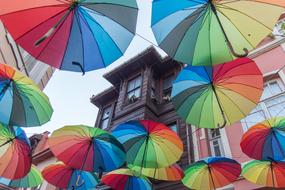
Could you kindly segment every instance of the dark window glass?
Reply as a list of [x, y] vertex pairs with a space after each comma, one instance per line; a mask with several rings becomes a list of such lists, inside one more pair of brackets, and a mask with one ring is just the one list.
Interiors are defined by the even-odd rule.
[[178, 133], [178, 127], [176, 122], [173, 123], [167, 126], [170, 128], [170, 129], [177, 133]]
[[104, 129], [108, 128], [110, 118], [111, 112], [111, 106], [108, 107], [104, 109], [101, 121], [101, 128]]
[[140, 97], [141, 91], [141, 82], [142, 78], [143, 77], [139, 76], [133, 79], [128, 82], [127, 91], [127, 96], [128, 100], [132, 100], [133, 101]]
[[163, 81], [162, 89], [163, 91], [163, 97], [166, 98], [170, 98], [171, 94], [172, 86], [174, 79], [175, 81], [175, 77], [172, 73], [172, 75], [170, 75], [164, 78]]

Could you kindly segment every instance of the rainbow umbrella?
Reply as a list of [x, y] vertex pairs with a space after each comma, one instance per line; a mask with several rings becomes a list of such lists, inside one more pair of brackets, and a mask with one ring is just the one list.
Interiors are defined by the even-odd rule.
[[228, 158], [220, 157], [211, 157], [204, 159], [197, 162], [188, 167], [185, 172], [185, 176], [182, 180], [183, 184], [191, 189], [210, 190], [222, 187], [227, 185], [235, 181], [240, 175], [241, 171], [241, 167], [239, 163], [234, 160]]
[[11, 0], [6, 2], [0, 0], [0, 18], [16, 42], [28, 52], [37, 59], [59, 69], [80, 72], [89, 71], [105, 67], [113, 62], [123, 55], [131, 42], [135, 33], [138, 10], [136, 0], [62, 0]]
[[112, 133], [123, 145], [127, 153], [127, 163], [136, 166], [147, 168], [157, 168], [166, 167], [171, 165], [178, 161], [183, 152], [183, 144], [181, 140], [177, 135], [177, 134], [163, 124], [148, 120], [140, 120], [136, 121], [131, 121], [118, 125]]
[[158, 44], [168, 55], [181, 62], [195, 66], [211, 66], [233, 60], [237, 57], [242, 57], [247, 55], [249, 51], [255, 48], [265, 37], [271, 33], [274, 26], [285, 9], [285, 2], [282, 0], [192, 0], [182, 0], [178, 1], [172, 0], [154, 0], [152, 8], [152, 22], [151, 26]]
[[128, 165], [128, 167], [132, 170], [137, 171], [135, 172], [140, 173], [145, 176], [148, 177], [159, 180], [170, 181], [179, 181], [184, 177], [184, 173], [182, 169], [177, 164], [173, 164], [173, 165], [163, 168], [142, 168], [138, 166]]
[[18, 179], [23, 177], [27, 175], [30, 170], [32, 161], [31, 154], [31, 148], [29, 140], [26, 135], [24, 131], [20, 128], [15, 126], [11, 127], [0, 123], [0, 176], [5, 178], [12, 179]]
[[253, 126], [243, 135], [240, 145], [243, 152], [250, 157], [254, 159], [261, 160], [272, 159], [277, 160], [281, 160], [285, 159], [285, 117], [280, 117], [278, 118], [274, 118], [264, 121]]
[[49, 121], [53, 112], [53, 110], [50, 104], [47, 96], [43, 93], [41, 91], [32, 80], [27, 77], [20, 72], [9, 66], [4, 64], [0, 64], [0, 122], [11, 125], [23, 126], [24, 127], [38, 126], [43, 124]]
[[247, 180], [255, 184], [256, 184], [268, 187], [279, 188], [285, 188], [285, 162], [277, 161], [263, 161], [255, 160], [246, 164], [243, 168], [242, 172], [242, 176]]
[[111, 135], [107, 132], [101, 129], [82, 125], [76, 126], [66, 126], [54, 131], [48, 140], [50, 149], [59, 160], [62, 161], [69, 166], [76, 169], [92, 172], [102, 172], [111, 171], [118, 168], [124, 164], [125, 160], [125, 152], [123, 146]]
[[146, 178], [137, 173], [136, 172], [129, 169], [118, 169], [106, 174], [102, 178], [102, 182], [108, 186], [115, 190], [152, 190], [152, 186], [150, 181]]
[[217, 65], [213, 67], [193, 66], [189, 66], [183, 69], [173, 83], [172, 96], [172, 100], [178, 115], [189, 124], [204, 128], [220, 128], [234, 123], [247, 116], [258, 103], [263, 91], [263, 77], [261, 72], [255, 63], [255, 62], [247, 58], [240, 58], [225, 64]]
[[32, 165], [31, 168], [30, 172], [24, 177], [16, 180], [13, 180], [5, 178], [0, 178], [0, 184], [2, 184], [10, 187], [21, 188], [37, 187], [39, 185], [43, 182], [43, 179], [41, 173], [36, 167], [37, 166]]
[[42, 174], [45, 180], [49, 183], [57, 187], [66, 189], [71, 190], [95, 190], [95, 188], [99, 181], [95, 174], [96, 173], [91, 173], [74, 169], [60, 162], [55, 163], [48, 166], [43, 169]]

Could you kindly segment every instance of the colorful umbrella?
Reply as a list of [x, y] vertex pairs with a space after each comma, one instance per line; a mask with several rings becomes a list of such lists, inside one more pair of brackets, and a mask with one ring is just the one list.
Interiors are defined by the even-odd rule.
[[20, 72], [9, 66], [4, 64], [0, 64], [0, 122], [11, 125], [15, 125], [24, 127], [37, 126], [41, 125], [49, 121], [53, 112], [53, 110], [50, 104], [47, 96], [43, 93], [40, 90], [33, 81], [24, 75]]
[[133, 38], [135, 33], [138, 8], [135, 0], [66, 0], [62, 1], [56, 0], [29, 0], [25, 1], [19, 0], [13, 0], [8, 2], [0, 1], [0, 7], [4, 7], [0, 11], [0, 18], [16, 42], [33, 56], [37, 59], [59, 69], [79, 72], [83, 72], [102, 68], [107, 66], [123, 55]]
[[0, 176], [5, 178], [12, 179], [18, 179], [23, 177], [27, 175], [30, 170], [31, 166], [31, 160], [32, 162], [31, 153], [30, 143], [25, 133], [21, 128], [17, 127], [11, 127], [0, 123]]
[[209, 190], [219, 188], [227, 185], [235, 181], [240, 175], [241, 171], [241, 167], [239, 163], [234, 160], [228, 158], [220, 157], [211, 157], [199, 161], [190, 166], [185, 172], [185, 176], [182, 181], [184, 185], [192, 189]]
[[148, 179], [129, 169], [118, 169], [106, 174], [102, 178], [102, 182], [108, 186], [115, 190], [152, 190], [152, 186], [150, 181]]
[[244, 134], [240, 144], [243, 152], [250, 157], [254, 159], [261, 160], [272, 159], [277, 160], [281, 160], [285, 159], [285, 117], [280, 117], [278, 118], [273, 118], [262, 122], [257, 124], [252, 127]]
[[92, 172], [100, 172], [111, 171], [118, 168], [124, 164], [125, 160], [125, 152], [123, 146], [111, 135], [105, 131], [98, 128], [90, 127], [82, 125], [77, 126], [66, 126], [54, 131], [48, 140], [49, 144], [51, 150], [58, 159], [68, 165], [76, 169]]
[[95, 186], [98, 184], [98, 180], [95, 174], [83, 171], [77, 170], [65, 165], [62, 163], [58, 162], [58, 163], [47, 166], [42, 172], [42, 174], [45, 180], [49, 183], [57, 187], [64, 188], [70, 190], [95, 190]]
[[255, 160], [248, 163], [243, 167], [242, 176], [247, 180], [253, 183], [264, 186], [268, 187], [279, 188], [285, 188], [285, 162], [269, 161], [261, 161]]
[[5, 178], [0, 178], [0, 184], [3, 184], [10, 187], [23, 188], [36, 187], [42, 183], [43, 181], [43, 179], [41, 173], [36, 167], [37, 166], [32, 165], [30, 172], [24, 177], [16, 180], [13, 180]]
[[128, 166], [130, 169], [135, 171], [138, 173], [140, 173], [145, 176], [148, 177], [159, 180], [172, 181], [179, 181], [184, 177], [184, 173], [182, 169], [176, 164], [174, 164], [174, 165], [163, 168], [142, 168], [137, 166], [129, 165]]
[[248, 0], [244, 1], [240, 0], [180, 0], [179, 2], [172, 0], [154, 0], [152, 8], [152, 29], [158, 44], [168, 55], [181, 62], [195, 66], [210, 66], [233, 60], [236, 57], [246, 56], [249, 50], [254, 49], [267, 35], [271, 33], [274, 26], [285, 9], [285, 2], [282, 0]]
[[212, 67], [194, 66], [188, 66], [182, 70], [174, 82], [172, 93], [172, 100], [178, 115], [188, 123], [204, 128], [218, 128], [233, 124], [234, 123], [247, 116], [258, 103], [262, 94], [263, 88], [263, 79], [262, 74], [255, 62], [247, 58], [239, 58], [234, 61]]
[[147, 168], [157, 168], [166, 167], [171, 165], [178, 161], [180, 157], [183, 152], [183, 144], [181, 140], [177, 135], [177, 134], [163, 124], [148, 120], [140, 120], [138, 121], [131, 121], [118, 125], [112, 133], [124, 146], [127, 153], [127, 163], [137, 166]]

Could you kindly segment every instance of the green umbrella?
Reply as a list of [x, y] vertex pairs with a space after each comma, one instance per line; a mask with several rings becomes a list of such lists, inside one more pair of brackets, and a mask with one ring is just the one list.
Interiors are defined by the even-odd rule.
[[232, 60], [236, 57], [246, 56], [250, 50], [254, 49], [265, 37], [271, 33], [280, 16], [284, 12], [285, 0], [181, 0], [177, 1], [173, 0], [153, 0], [152, 13], [152, 22], [151, 26], [158, 44], [168, 55], [181, 62], [195, 66], [210, 66]]
[[0, 64], [0, 122], [9, 125], [13, 126], [13, 125], [25, 127], [39, 126], [49, 121], [52, 115], [53, 111], [48, 98], [36, 85], [33, 81], [15, 69], [9, 66], [4, 64]]
[[41, 173], [36, 167], [37, 166], [32, 165], [30, 172], [24, 177], [16, 180], [13, 180], [5, 178], [0, 178], [0, 184], [3, 184], [10, 187], [23, 188], [33, 187], [37, 187], [39, 185], [43, 182], [43, 179]]

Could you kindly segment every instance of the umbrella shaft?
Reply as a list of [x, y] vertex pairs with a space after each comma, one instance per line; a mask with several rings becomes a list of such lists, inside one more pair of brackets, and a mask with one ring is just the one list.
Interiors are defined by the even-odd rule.
[[224, 112], [218, 96], [215, 88], [212, 83], [211, 86], [217, 100], [218, 105], [220, 109], [223, 119], [224, 120], [222, 125], [220, 126], [217, 127], [219, 128], [223, 128], [226, 124], [226, 120], [225, 113]]
[[11, 142], [15, 139], [15, 137], [12, 139], [10, 139], [1, 145], [0, 146], [1, 147], [2, 147]]
[[212, 2], [211, 0], [210, 3], [211, 9], [216, 17], [217, 20], [224, 36], [229, 49], [234, 56], [239, 57], [246, 57], [248, 54], [249, 53], [247, 49], [246, 48], [242, 49], [244, 50], [244, 54], [240, 54], [236, 52], [235, 51], [228, 37], [220, 20], [215, 6]]

